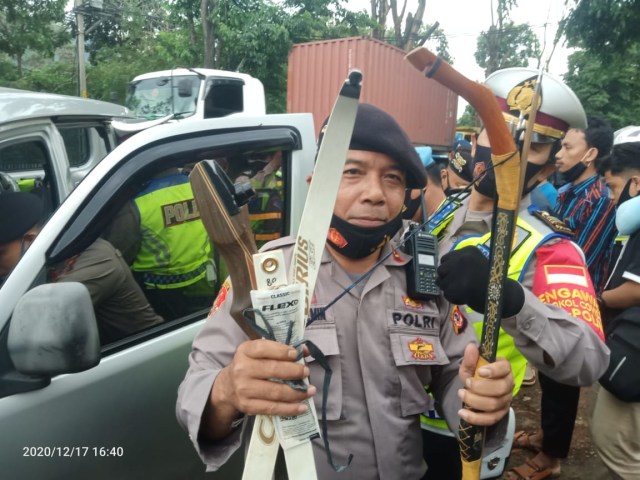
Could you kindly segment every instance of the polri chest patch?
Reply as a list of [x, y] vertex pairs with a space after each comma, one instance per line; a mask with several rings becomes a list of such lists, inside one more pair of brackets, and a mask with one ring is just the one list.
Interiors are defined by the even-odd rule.
[[402, 329], [406, 331], [407, 328], [415, 329], [419, 331], [427, 331], [431, 333], [439, 331], [439, 323], [437, 317], [423, 311], [389, 309], [387, 312], [388, 318], [388, 324], [391, 330], [398, 329]]
[[442, 365], [450, 362], [446, 354], [438, 336], [429, 334], [392, 333], [390, 337], [393, 356], [397, 366], [418, 365]]
[[416, 337], [416, 338], [408, 343], [408, 348], [412, 359], [417, 360], [422, 360], [429, 361], [436, 360], [436, 354], [433, 343], [430, 342], [420, 337]]

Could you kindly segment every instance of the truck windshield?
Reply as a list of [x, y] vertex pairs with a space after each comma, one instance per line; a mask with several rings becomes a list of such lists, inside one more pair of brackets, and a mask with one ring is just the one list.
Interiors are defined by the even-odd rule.
[[130, 84], [125, 104], [136, 116], [151, 120], [164, 117], [172, 114], [183, 117], [191, 115], [195, 113], [198, 94], [201, 80], [195, 75], [184, 75], [182, 76], [165, 76], [135, 81]]

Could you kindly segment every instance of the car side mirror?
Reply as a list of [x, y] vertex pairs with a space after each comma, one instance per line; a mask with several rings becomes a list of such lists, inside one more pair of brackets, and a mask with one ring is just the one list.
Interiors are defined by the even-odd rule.
[[79, 282], [61, 282], [38, 286], [25, 293], [16, 304], [10, 324], [7, 341], [9, 354], [18, 372], [29, 375], [47, 376], [84, 371], [98, 364], [100, 360], [100, 345], [98, 329], [92, 302], [87, 288]]

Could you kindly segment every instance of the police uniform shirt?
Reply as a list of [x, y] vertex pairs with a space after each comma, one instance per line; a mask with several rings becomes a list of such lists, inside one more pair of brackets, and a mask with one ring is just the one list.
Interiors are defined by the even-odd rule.
[[163, 322], [163, 318], [155, 313], [118, 250], [105, 240], [99, 238], [76, 257], [64, 263], [64, 271], [59, 273], [51, 272], [57, 281], [79, 282], [87, 287], [94, 307], [102, 344], [108, 343]]
[[[587, 323], [570, 315], [563, 309], [554, 305], [542, 303], [532, 292], [534, 275], [537, 267], [535, 255], [528, 265], [520, 283], [525, 287], [525, 308], [532, 314], [525, 316], [518, 314], [515, 319], [509, 318], [503, 319], [501, 326], [510, 335], [514, 337], [515, 345], [524, 357], [547, 376], [559, 382], [574, 385], [590, 385], [596, 382], [607, 367], [609, 352], [607, 347]], [[491, 230], [492, 212], [473, 212], [468, 210], [469, 199], [467, 197], [455, 213], [454, 218], [446, 228], [439, 244], [441, 255], [451, 250], [457, 242], [469, 235], [485, 234]], [[531, 203], [527, 195], [521, 202], [520, 211], [526, 213]], [[560, 241], [556, 237], [542, 245], [553, 245]], [[545, 352], [552, 360], [552, 365], [547, 364], [544, 360]], [[580, 251], [577, 245], [571, 244]]]
[[[416, 302], [406, 296], [405, 266], [409, 257], [397, 252], [371, 274], [361, 292], [350, 292], [306, 328], [305, 337], [315, 343], [326, 355], [333, 372], [326, 405], [330, 445], [335, 463], [344, 464], [349, 453], [354, 455], [351, 467], [338, 474], [328, 465], [321, 438], [313, 441], [318, 478], [343, 480], [420, 478], [426, 471], [422, 456], [419, 414], [427, 408], [427, 395], [423, 386], [431, 385], [435, 397], [440, 401], [441, 411], [453, 426], [459, 423], [457, 412], [461, 405], [457, 392], [462, 386], [458, 376], [459, 363], [467, 344], [476, 341], [472, 328], [456, 333], [449, 319], [450, 306], [442, 297], [428, 302]], [[232, 360], [237, 345], [247, 339], [228, 313], [232, 290], [194, 341], [189, 370], [179, 390], [177, 415], [209, 470], [218, 469], [244, 441], [248, 444], [252, 426], [248, 420], [224, 440], [213, 443], [198, 441], [201, 416], [216, 377], [222, 368]], [[351, 278], [325, 250], [311, 306], [315, 313], [351, 284]], [[309, 361], [310, 382], [318, 388], [313, 401], [320, 417], [324, 372], [314, 361]], [[285, 247], [285, 256], [290, 257], [294, 240], [289, 237], [270, 243], [271, 248]], [[391, 248], [387, 244], [383, 256]]]

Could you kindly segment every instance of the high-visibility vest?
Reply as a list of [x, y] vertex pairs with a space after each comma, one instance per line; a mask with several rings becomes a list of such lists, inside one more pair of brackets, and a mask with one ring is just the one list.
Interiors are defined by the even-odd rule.
[[427, 225], [427, 231], [432, 234], [440, 238], [445, 229], [453, 219], [455, 212], [461, 205], [461, 200], [457, 199], [454, 200], [446, 198], [438, 207]]
[[[542, 222], [526, 211], [520, 211], [518, 217], [514, 243], [509, 264], [508, 277], [514, 280], [521, 281], [534, 254], [538, 247], [553, 238], [567, 238], [563, 235], [552, 231]], [[499, 334], [497, 357], [506, 358], [511, 364], [514, 381], [513, 397], [517, 394], [524, 378], [527, 361], [516, 348], [512, 337], [501, 328]], [[421, 415], [421, 424], [422, 428], [446, 435], [452, 436], [445, 420], [438, 416], [433, 408]], [[455, 244], [453, 249], [459, 249], [469, 246], [476, 246], [489, 258], [491, 231], [482, 236], [469, 236], [462, 239]], [[472, 323], [480, 340], [483, 323], [483, 314], [466, 307], [465, 312], [466, 317]]]
[[182, 174], [177, 174], [155, 180], [134, 199], [140, 214], [141, 232], [141, 247], [132, 267], [133, 271], [142, 276], [142, 281], [149, 287], [161, 289], [172, 289], [184, 287], [195, 283], [206, 276], [207, 265], [211, 256], [211, 246], [196, 204], [188, 177]]
[[280, 169], [268, 175], [261, 181], [254, 179], [251, 182], [256, 194], [250, 200], [248, 205], [249, 213], [249, 217], [256, 242], [265, 242], [282, 237], [282, 218], [283, 204], [282, 193], [283, 189], [282, 174]]

